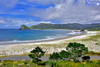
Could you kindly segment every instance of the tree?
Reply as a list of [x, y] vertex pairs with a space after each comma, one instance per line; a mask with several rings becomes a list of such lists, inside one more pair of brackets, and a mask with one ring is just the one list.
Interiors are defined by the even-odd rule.
[[82, 59], [83, 62], [86, 61], [90, 60], [90, 56], [83, 56]]
[[55, 61], [59, 61], [57, 60], [61, 58], [60, 57], [59, 53], [55, 52], [54, 53], [50, 55], [49, 59]]
[[78, 58], [86, 54], [87, 54], [88, 50], [88, 48], [86, 48], [84, 44], [82, 44], [74, 42], [75, 43], [69, 43], [67, 47], [66, 46], [66, 50], [70, 53], [71, 53], [71, 59], [76, 60], [78, 60]]
[[35, 64], [36, 63], [42, 60], [40, 58], [46, 53], [39, 47], [37, 47], [31, 51], [31, 55], [30, 53], [29, 56], [32, 60]]
[[63, 50], [63, 51], [60, 52], [60, 56], [62, 60], [69, 60], [71, 56], [71, 53], [68, 52]]

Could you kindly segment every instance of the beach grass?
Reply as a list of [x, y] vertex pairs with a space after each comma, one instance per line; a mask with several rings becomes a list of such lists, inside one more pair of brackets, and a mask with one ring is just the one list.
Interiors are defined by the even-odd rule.
[[95, 31], [98, 33], [96, 35], [90, 36], [87, 38], [81, 40], [84, 41], [92, 41], [90, 40], [94, 41], [98, 41], [99, 38], [100, 40], [100, 31]]
[[[76, 63], [73, 61], [65, 61], [61, 60], [57, 61], [53, 61], [43, 62], [44, 61], [40, 62], [41, 64], [37, 64], [33, 63], [30, 61], [20, 60], [22, 61], [15, 61], [7, 60], [9, 61], [4, 61], [0, 62], [0, 67], [100, 67], [100, 60], [93, 60], [82, 62], [81, 61]], [[41, 63], [47, 63], [45, 65], [41, 65], [43, 64]]]
[[90, 55], [95, 55], [100, 56], [100, 52], [98, 52], [88, 51], [88, 54], [86, 55], [92, 56]]

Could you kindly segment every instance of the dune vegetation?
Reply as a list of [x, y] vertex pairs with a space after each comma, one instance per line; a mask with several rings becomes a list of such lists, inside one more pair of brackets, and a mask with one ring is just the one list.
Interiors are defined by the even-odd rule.
[[[33, 63], [30, 61], [24, 61], [26, 60], [19, 61], [15, 61], [7, 60], [9, 61], [4, 61], [0, 62], [0, 67], [100, 67], [100, 60], [92, 60], [83, 62], [79, 62], [75, 63], [74, 61], [62, 61], [64, 60], [55, 61], [41, 62], [40, 63], [40, 64]], [[47, 63], [44, 65], [42, 64]]]
[[[88, 48], [87, 47], [86, 48], [84, 44], [73, 42], [75, 43], [69, 43], [66, 48], [66, 50], [62, 50], [61, 52], [53, 52], [53, 54], [50, 54], [49, 60], [47, 61], [42, 61], [40, 58], [46, 53], [41, 49], [43, 48], [37, 47], [30, 52], [29, 57], [32, 59], [29, 61], [24, 60], [18, 61], [6, 60], [0, 61], [0, 67], [100, 67], [100, 60], [90, 60], [90, 57], [86, 55], [89, 53], [91, 54], [93, 52], [88, 52]], [[77, 59], [80, 57], [83, 59], [81, 60]]]

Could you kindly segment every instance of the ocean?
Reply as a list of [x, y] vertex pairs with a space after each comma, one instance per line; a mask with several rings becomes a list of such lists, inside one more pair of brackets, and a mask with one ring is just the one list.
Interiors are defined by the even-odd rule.
[[72, 30], [24, 30], [10, 29], [0, 29], [0, 45], [7, 44], [9, 44], [13, 43], [11, 44], [18, 43], [33, 42], [42, 41], [47, 40], [51, 40], [60, 38], [64, 38], [65, 37], [78, 35], [82, 32], [76, 32]]

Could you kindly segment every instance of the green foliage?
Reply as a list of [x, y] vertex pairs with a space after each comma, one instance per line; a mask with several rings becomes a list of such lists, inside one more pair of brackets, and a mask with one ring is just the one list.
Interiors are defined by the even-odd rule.
[[47, 62], [41, 61], [43, 62], [39, 62], [36, 64], [43, 66], [45, 66]]
[[75, 60], [79, 59], [77, 58], [82, 56], [83, 55], [84, 55], [88, 53], [88, 48], [86, 48], [84, 44], [82, 44], [74, 42], [75, 43], [69, 43], [67, 47], [66, 46], [66, 50], [70, 53], [71, 53], [71, 59]]
[[79, 63], [81, 61], [77, 60], [74, 60], [75, 63]]
[[98, 40], [100, 37], [100, 32], [99, 32], [95, 35], [87, 37], [89, 38], [83, 39], [81, 40], [84, 41], [96, 41], [98, 43], [95, 45], [100, 44], [100, 41]]
[[48, 61], [47, 64], [49, 67], [55, 67], [56, 66], [56, 62], [54, 61]]
[[67, 47], [77, 48], [82, 47], [84, 47], [84, 44], [82, 44], [74, 42], [75, 43], [69, 43]]
[[90, 56], [83, 56], [82, 59], [83, 63], [85, 61], [89, 61], [90, 60]]
[[100, 64], [100, 60], [97, 60], [99, 61], [95, 64]]
[[63, 51], [60, 52], [60, 56], [62, 60], [70, 60], [71, 53], [68, 52], [63, 50]]
[[24, 25], [22, 25], [20, 29], [24, 30], [25, 29], [74, 29], [77, 30], [75, 29], [80, 30], [80, 28], [83, 32], [84, 29], [91, 30], [100, 30], [100, 23], [94, 24], [81, 24], [75, 23], [61, 24], [51, 24], [41, 23], [37, 25], [33, 25], [30, 27], [28, 27]]
[[51, 60], [58, 61], [60, 58], [60, 54], [56, 52], [54, 52], [54, 53], [50, 55], [49, 59]]
[[24, 63], [25, 65], [29, 63], [25, 61]]
[[100, 52], [98, 52], [88, 51], [88, 55], [96, 55], [100, 56]]
[[94, 62], [96, 61], [83, 62], [76, 61], [72, 62], [72, 61], [61, 62], [57, 61], [58, 62], [53, 61], [49, 61], [51, 62], [48, 62], [49, 67], [100, 67], [100, 64], [97, 64], [98, 61]]
[[[47, 63], [45, 62], [38, 62], [38, 65], [34, 63], [31, 63], [28, 61], [4, 61], [0, 62], [0, 67], [96, 67], [100, 67], [100, 60], [93, 60], [86, 62], [82, 62], [76, 63], [72, 61], [48, 61]], [[26, 62], [28, 63], [26, 64], [25, 62]], [[9, 64], [8, 65], [8, 63], [9, 63]], [[45, 63], [45, 66], [44, 65]]]
[[88, 51], [88, 47], [87, 49], [84, 44], [82, 44], [74, 42], [75, 43], [69, 43], [67, 47], [66, 46], [66, 51], [64, 51], [64, 50], [59, 53], [55, 52], [54, 53], [50, 55], [49, 59], [54, 61], [63, 60], [69, 60], [73, 59], [75, 62], [79, 62], [78, 59], [80, 57], [85, 55], [85, 53], [86, 55]]
[[93, 61], [89, 60], [90, 61], [85, 61], [88, 63], [95, 63]]
[[40, 58], [46, 53], [39, 47], [37, 47], [31, 51], [31, 55], [30, 53], [29, 56], [32, 60], [32, 62], [36, 63], [42, 60], [38, 58]]
[[26, 26], [27, 25], [22, 25], [20, 28], [20, 30], [27, 30], [32, 29]]

